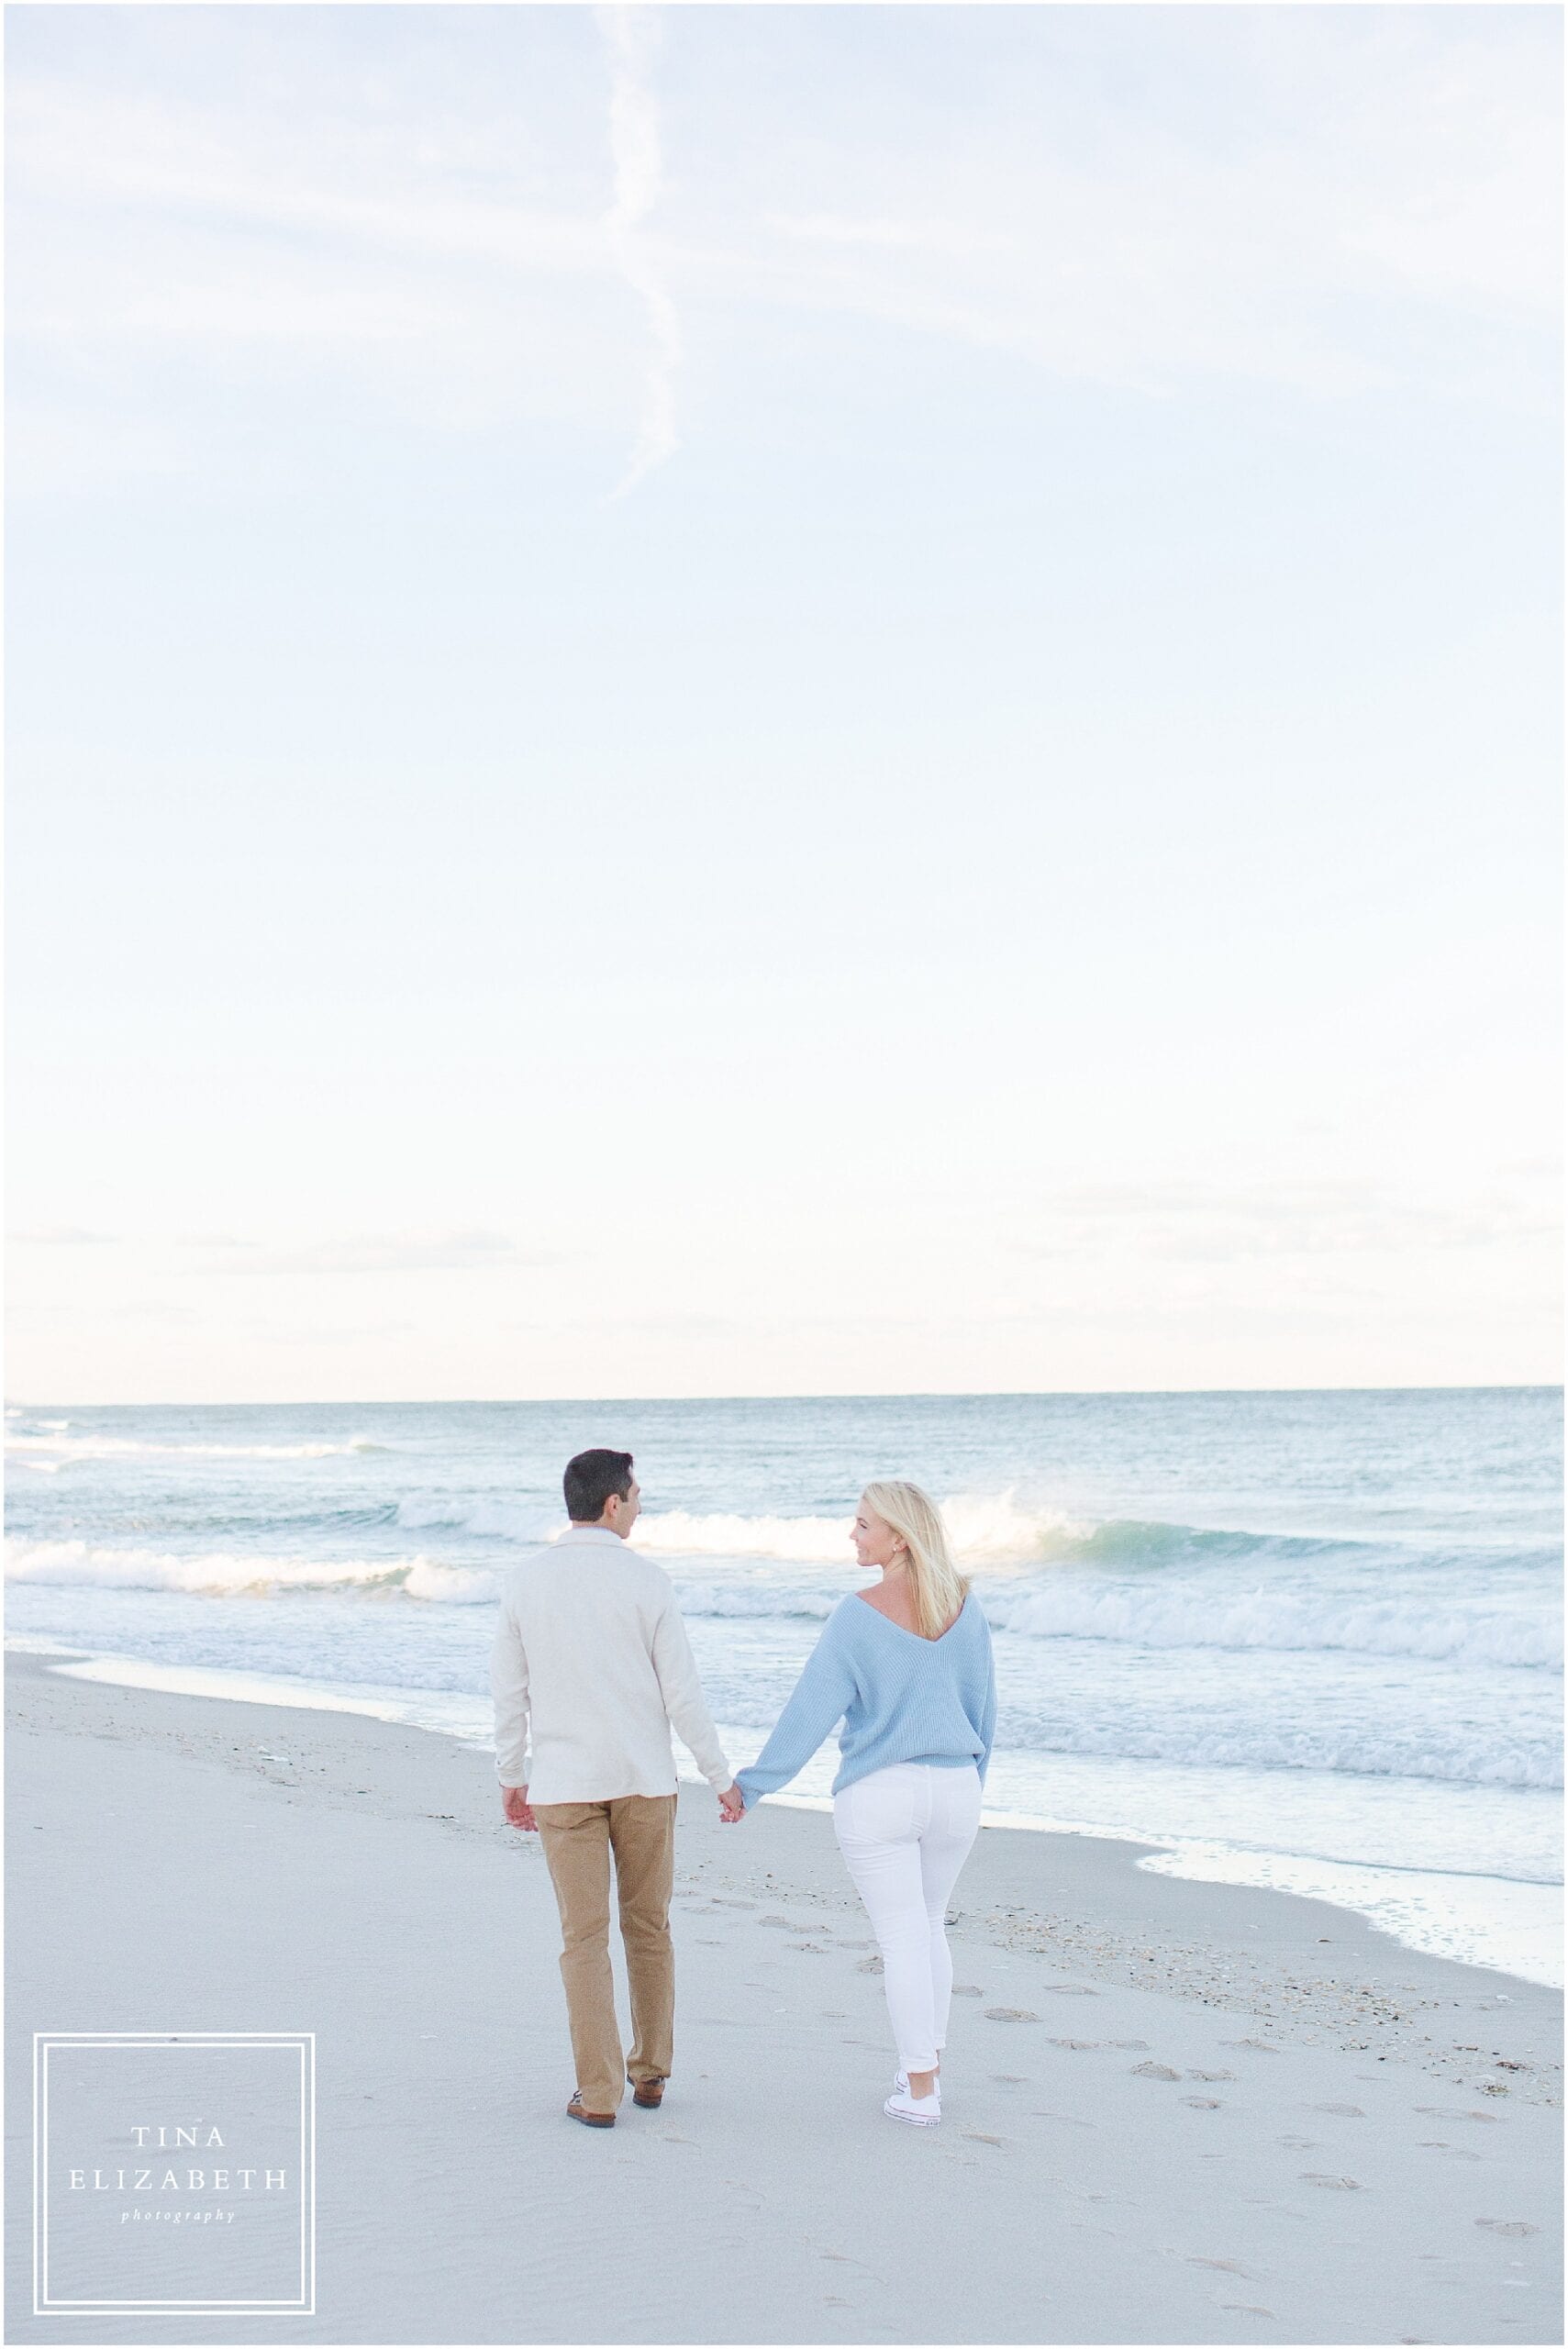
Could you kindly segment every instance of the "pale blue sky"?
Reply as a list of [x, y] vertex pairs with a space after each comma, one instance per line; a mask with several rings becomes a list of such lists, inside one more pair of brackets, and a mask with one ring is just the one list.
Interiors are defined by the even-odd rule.
[[13, 1395], [74, 1401], [1487, 1382], [1553, 1377], [1560, 574], [1560, 17], [1547, 8], [906, 8], [13, 7], [9, 9]]

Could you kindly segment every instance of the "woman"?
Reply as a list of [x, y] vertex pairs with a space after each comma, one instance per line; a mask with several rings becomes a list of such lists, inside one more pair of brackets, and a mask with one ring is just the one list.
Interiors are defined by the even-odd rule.
[[795, 1777], [842, 1715], [841, 1765], [833, 1784], [834, 1831], [877, 1938], [900, 2068], [884, 2110], [891, 2118], [928, 2127], [940, 2121], [939, 2071], [951, 2003], [952, 1967], [944, 1929], [947, 1902], [978, 1831], [982, 1788], [995, 1735], [995, 1683], [989, 1628], [982, 1609], [955, 1566], [939, 1509], [914, 1484], [894, 1480], [867, 1486], [855, 1518], [852, 1539], [861, 1566], [881, 1568], [880, 1583], [839, 1602], [758, 1761], [737, 1775], [746, 1808]]

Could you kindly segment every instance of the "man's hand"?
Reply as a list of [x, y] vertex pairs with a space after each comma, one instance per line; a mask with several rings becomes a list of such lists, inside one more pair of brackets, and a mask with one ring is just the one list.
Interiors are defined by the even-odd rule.
[[745, 1816], [744, 1798], [738, 1783], [732, 1783], [728, 1789], [718, 1794], [722, 1823], [735, 1823]]
[[528, 1801], [528, 1788], [526, 1785], [519, 1787], [502, 1787], [503, 1809], [507, 1822], [514, 1826], [528, 1831], [536, 1831], [538, 1827], [537, 1816]]

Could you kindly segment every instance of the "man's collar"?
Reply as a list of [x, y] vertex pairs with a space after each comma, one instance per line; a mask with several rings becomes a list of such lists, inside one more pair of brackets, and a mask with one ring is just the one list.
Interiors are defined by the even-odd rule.
[[556, 1540], [555, 1546], [578, 1542], [606, 1542], [624, 1547], [622, 1538], [609, 1527], [572, 1523]]

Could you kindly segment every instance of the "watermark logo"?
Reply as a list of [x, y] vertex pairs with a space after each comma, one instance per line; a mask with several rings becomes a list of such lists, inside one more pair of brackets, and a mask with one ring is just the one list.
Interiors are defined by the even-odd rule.
[[34, 2037], [34, 2314], [108, 2310], [315, 2312], [314, 2032], [35, 2032]]

